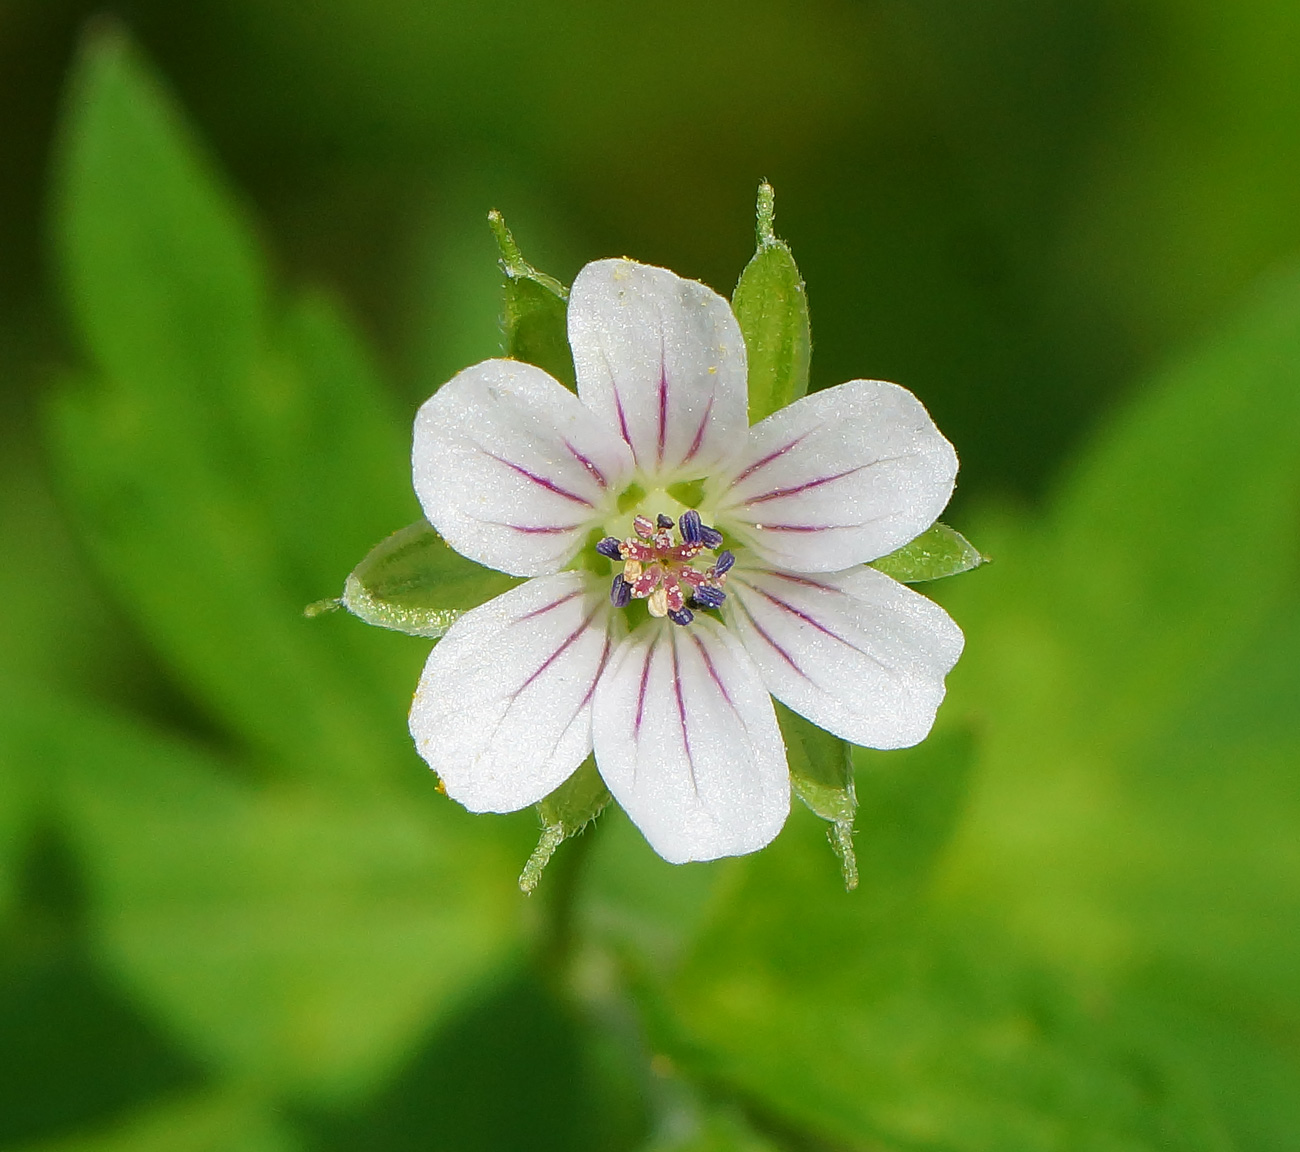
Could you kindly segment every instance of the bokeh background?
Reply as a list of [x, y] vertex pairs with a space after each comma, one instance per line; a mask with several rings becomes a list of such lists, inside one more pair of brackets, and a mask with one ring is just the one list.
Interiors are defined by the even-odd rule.
[[[1300, 63], [1300, 7], [1285, 0], [751, 0], [711, 4], [399, 0], [195, 0], [189, 4], [0, 0], [0, 1148], [45, 1152], [405, 1152], [423, 1149], [779, 1150], [1279, 1150], [1300, 1148]], [[624, 253], [730, 289], [753, 248], [753, 193], [761, 177], [777, 186], [778, 222], [809, 284], [815, 388], [863, 375], [898, 380], [918, 393], [962, 455], [959, 493], [947, 516], [996, 563], [931, 589], [966, 629], [969, 644], [933, 738], [915, 751], [858, 755], [860, 890], [846, 896], [818, 820], [798, 810], [774, 846], [755, 858], [675, 869], [657, 860], [617, 811], [563, 849], [531, 900], [513, 886], [538, 830], [533, 814], [470, 818], [444, 799], [406, 741], [403, 713], [428, 642], [371, 630], [341, 614], [307, 622], [301, 605], [332, 594], [371, 543], [417, 517], [404, 464], [414, 407], [454, 370], [496, 352], [501, 280], [484, 213], [501, 208], [533, 263], [567, 281], [587, 259]]]

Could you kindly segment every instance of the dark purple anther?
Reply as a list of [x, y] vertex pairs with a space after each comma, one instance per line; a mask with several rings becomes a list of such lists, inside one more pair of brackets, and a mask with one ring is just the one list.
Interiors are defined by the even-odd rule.
[[702, 521], [698, 512], [694, 510], [688, 510], [679, 518], [679, 526], [683, 540], [687, 544], [693, 545], [701, 542]]
[[626, 582], [621, 573], [614, 577], [610, 591], [610, 600], [614, 607], [622, 608], [628, 605], [632, 597], [632, 586]]
[[735, 562], [735, 556], [730, 550], [726, 550], [719, 554], [713, 566], [715, 574], [720, 576], [730, 570]]
[[688, 608], [683, 607], [682, 609], [668, 612], [668, 618], [675, 624], [683, 626], [690, 624], [694, 617], [693, 612]]
[[706, 608], [715, 609], [719, 608], [725, 600], [726, 594], [722, 589], [707, 585], [703, 585], [693, 590], [692, 597], [696, 603]]
[[616, 561], [622, 559], [620, 551], [620, 541], [614, 537], [610, 536], [601, 540], [596, 546], [596, 551], [600, 554]]
[[665, 514], [659, 513], [656, 518], [658, 527], [662, 529], [669, 529], [673, 527], [673, 522], [671, 518]]
[[707, 548], [713, 549], [718, 547], [723, 542], [723, 535], [715, 528], [705, 525], [701, 525], [700, 532], [700, 542], [704, 544]]

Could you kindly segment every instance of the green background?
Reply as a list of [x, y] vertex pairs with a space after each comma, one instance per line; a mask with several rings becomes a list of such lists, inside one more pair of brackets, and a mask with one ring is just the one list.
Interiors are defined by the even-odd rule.
[[[872, 0], [451, 5], [419, 0], [141, 0], [108, 13], [62, 0], [0, 0], [0, 1148], [39, 1152], [345, 1152], [515, 1149], [812, 1152], [1211, 1152], [1300, 1149], [1300, 65], [1300, 7], [1277, 0]], [[414, 407], [452, 372], [497, 350], [501, 281], [485, 211], [502, 208], [530, 261], [567, 282], [586, 259], [625, 253], [730, 290], [753, 249], [753, 189], [766, 176], [809, 291], [814, 389], [860, 375], [898, 380], [919, 394], [963, 457], [959, 494], [948, 515], [995, 563], [932, 588], [969, 637], [933, 738], [913, 751], [857, 754], [859, 891], [846, 896], [820, 821], [801, 808], [763, 854], [676, 869], [658, 860], [618, 811], [560, 850], [533, 898], [514, 885], [539, 829], [534, 813], [472, 818], [439, 794], [405, 736], [404, 712], [429, 643], [300, 609], [331, 594], [372, 543], [417, 517], [405, 462]]]

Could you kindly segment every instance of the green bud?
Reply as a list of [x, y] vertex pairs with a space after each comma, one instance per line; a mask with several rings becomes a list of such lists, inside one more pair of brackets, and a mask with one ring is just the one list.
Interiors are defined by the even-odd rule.
[[519, 887], [525, 894], [531, 894], [557, 847], [565, 840], [581, 831], [600, 814], [610, 801], [611, 796], [598, 772], [593, 757], [588, 756], [573, 775], [536, 806], [543, 828], [538, 845], [527, 862], [519, 878]]
[[337, 603], [370, 624], [424, 637], [440, 638], [463, 613], [511, 589], [522, 581], [471, 562], [449, 547], [427, 522], [422, 520], [396, 532], [376, 546], [347, 578], [341, 602], [324, 601], [307, 607], [306, 615], [317, 616]]
[[989, 561], [959, 533], [946, 525], [936, 522], [932, 527], [898, 550], [873, 562], [872, 566], [902, 583], [916, 583], [939, 579], [968, 571]]
[[576, 379], [567, 334], [567, 307], [568, 291], [558, 280], [535, 269], [525, 261], [500, 212], [493, 209], [487, 216], [501, 254], [500, 265], [506, 277], [502, 323], [504, 350], [508, 357], [535, 365], [550, 374], [570, 389], [576, 391]]
[[774, 235], [774, 191], [764, 182], [759, 188], [757, 210], [757, 251], [741, 274], [731, 302], [744, 338], [748, 363], [749, 420], [752, 425], [803, 396], [807, 392], [811, 349], [811, 338], [805, 287], [788, 245]]

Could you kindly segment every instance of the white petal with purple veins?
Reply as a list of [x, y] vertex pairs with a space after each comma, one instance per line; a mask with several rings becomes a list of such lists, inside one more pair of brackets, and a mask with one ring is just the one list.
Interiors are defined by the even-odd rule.
[[726, 300], [706, 286], [661, 269], [618, 258], [588, 264], [573, 282], [568, 309], [568, 324], [580, 398], [632, 449], [642, 474], [663, 484], [702, 476], [741, 451], [748, 428], [744, 338]]
[[747, 853], [767, 845], [781, 828], [789, 809], [789, 781], [784, 749], [771, 702], [756, 669], [735, 638], [711, 619], [700, 617], [686, 628], [656, 621], [642, 627], [619, 645], [598, 687], [593, 715], [593, 734], [598, 766], [607, 786], [656, 851], [669, 862], [678, 863]]
[[944, 680], [964, 647], [961, 630], [938, 605], [872, 568], [861, 566], [844, 572], [816, 575], [757, 570], [732, 571], [724, 614], [759, 669], [766, 687], [778, 699], [819, 726], [852, 743], [877, 748], [904, 748], [925, 739], [945, 691]]
[[542, 800], [574, 771], [591, 750], [591, 710], [596, 684], [612, 652], [606, 588], [587, 574], [570, 572], [536, 578], [465, 614], [436, 646], [427, 661], [410, 713], [410, 728], [420, 754], [440, 776], [448, 794], [471, 811], [513, 811]]
[[590, 530], [607, 516], [631, 474], [632, 460], [626, 445], [602, 425], [571, 392], [539, 368], [512, 360], [488, 360], [459, 373], [422, 406], [416, 418], [413, 453], [414, 484], [426, 517], [454, 549], [481, 564], [522, 577], [558, 571], [572, 558]]
[[840, 571], [884, 556], [916, 537], [936, 520], [951, 496], [957, 470], [957, 456], [918, 400], [905, 389], [887, 382], [856, 380], [809, 395], [753, 426], [744, 455], [722, 476], [709, 481], [709, 492], [719, 522], [771, 564], [804, 573]]

